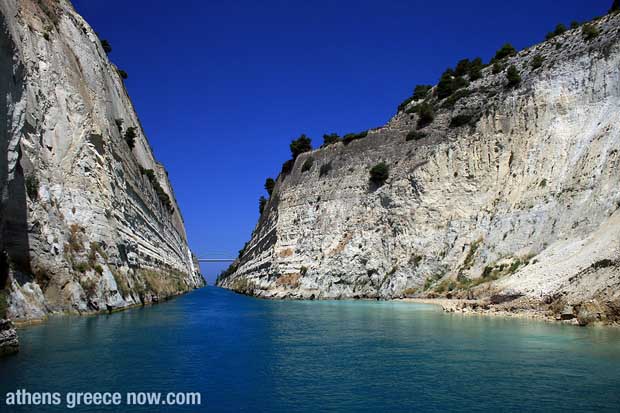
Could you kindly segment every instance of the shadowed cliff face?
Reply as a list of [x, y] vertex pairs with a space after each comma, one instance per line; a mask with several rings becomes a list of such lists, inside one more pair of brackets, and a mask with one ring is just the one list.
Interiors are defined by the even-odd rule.
[[[413, 135], [419, 118], [413, 107], [422, 101], [413, 101], [382, 128], [371, 130], [366, 137], [346, 144], [339, 143], [299, 156], [290, 174], [280, 175], [273, 196], [277, 203], [270, 201], [233, 273], [217, 281], [221, 286], [266, 298], [387, 298], [408, 295], [439, 295], [482, 297], [500, 294], [550, 301], [619, 300], [620, 280], [616, 259], [620, 246], [618, 226], [619, 184], [620, 129], [617, 120], [620, 109], [620, 84], [619, 15], [612, 15], [593, 22], [601, 35], [586, 41], [580, 27], [504, 60], [503, 65], [517, 67], [522, 79], [518, 87], [509, 87], [506, 70], [495, 74], [490, 66], [483, 69], [481, 79], [470, 82], [457, 101], [430, 99], [437, 113], [433, 122]], [[369, 170], [382, 161], [390, 166], [389, 179], [378, 188], [369, 181]], [[309, 157], [314, 158], [313, 168], [304, 172], [302, 166]], [[537, 56], [544, 58], [542, 68], [533, 64]], [[321, 167], [330, 164], [332, 170], [321, 174]]]
[[13, 135], [13, 117], [15, 113], [11, 103], [21, 100], [23, 92], [22, 86], [18, 80], [23, 76], [23, 66], [13, 63], [13, 58], [16, 47], [9, 35], [4, 16], [0, 16], [0, 67], [5, 68], [0, 74], [0, 95], [3, 99], [0, 115], [0, 187], [2, 191], [0, 195], [0, 290], [5, 288], [9, 272], [9, 262], [21, 271], [30, 272], [30, 265], [26, 199], [24, 175], [20, 162], [19, 140]]
[[[4, 100], [0, 109], [0, 173], [2, 238], [0, 250], [6, 251], [6, 263], [1, 263], [2, 283], [8, 291], [8, 317], [17, 320], [39, 319], [51, 312], [81, 312], [106, 311], [159, 300], [203, 285], [204, 281], [194, 265], [188, 245], [182, 218], [164, 167], [155, 159], [116, 67], [110, 62], [95, 33], [67, 1], [6, 0], [0, 3], [3, 29], [0, 35], [0, 93]], [[129, 128], [136, 128], [135, 146], [130, 147], [125, 137]]]

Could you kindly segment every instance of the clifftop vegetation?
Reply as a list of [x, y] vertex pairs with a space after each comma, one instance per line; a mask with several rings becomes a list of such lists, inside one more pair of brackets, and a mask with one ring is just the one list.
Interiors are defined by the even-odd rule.
[[[523, 70], [537, 70], [545, 67], [545, 56], [537, 54], [529, 58], [526, 66], [512, 64], [510, 59], [518, 55], [519, 51], [509, 42], [502, 45], [486, 64], [481, 57], [460, 59], [454, 67], [447, 68], [440, 76], [436, 85], [419, 84], [415, 86], [411, 95], [397, 106], [397, 114], [405, 113], [415, 119], [416, 129], [405, 133], [405, 141], [418, 141], [429, 136], [423, 130], [434, 123], [439, 113], [445, 110], [454, 110], [458, 102], [483, 89], [471, 87], [472, 83], [491, 75], [502, 75], [504, 88], [509, 89], [519, 86], [523, 80]], [[546, 34], [545, 40], [554, 42], [556, 49], [561, 48], [562, 44], [557, 39], [572, 30], [580, 29], [584, 40], [591, 41], [599, 35], [597, 27], [591, 23], [581, 24], [573, 20], [568, 27], [562, 23], [558, 23], [553, 30]], [[290, 143], [291, 159], [284, 162], [279, 176], [283, 178], [292, 172], [297, 158], [302, 154], [313, 150], [311, 138], [304, 134]], [[341, 136], [336, 133], [323, 134], [323, 143], [320, 148], [325, 148], [341, 143], [346, 146], [357, 140], [367, 138], [369, 131], [348, 133]], [[469, 110], [453, 114], [446, 125], [451, 129], [475, 124], [481, 116], [479, 109]], [[620, 11], [620, 0], [614, 0], [608, 13], [616, 13]], [[301, 167], [302, 173], [310, 170], [314, 159], [308, 158]], [[319, 176], [326, 176], [331, 168], [331, 164], [319, 167]], [[264, 186], [270, 196], [275, 186], [275, 180]], [[484, 91], [495, 95], [497, 91]]]

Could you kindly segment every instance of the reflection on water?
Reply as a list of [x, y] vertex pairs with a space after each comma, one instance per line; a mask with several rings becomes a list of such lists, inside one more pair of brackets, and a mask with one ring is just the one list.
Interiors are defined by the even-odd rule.
[[[19, 355], [0, 360], [0, 390], [3, 394], [21, 387], [34, 391], [200, 391], [203, 395], [202, 411], [423, 411], [500, 410], [541, 411], [585, 410], [620, 411], [620, 330], [608, 328], [579, 328], [518, 319], [471, 317], [444, 313], [434, 306], [392, 302], [358, 301], [305, 302], [257, 300], [209, 287], [163, 304], [104, 316], [54, 318], [47, 323], [20, 331], [22, 347]], [[125, 411], [159, 411], [153, 406]], [[184, 411], [167, 408], [160, 411]]]

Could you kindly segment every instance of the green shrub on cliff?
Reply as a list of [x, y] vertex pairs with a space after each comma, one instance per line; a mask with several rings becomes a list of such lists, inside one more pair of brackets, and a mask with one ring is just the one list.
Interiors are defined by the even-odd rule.
[[[406, 109], [407, 106], [412, 102], [416, 100], [420, 100], [425, 99], [428, 94], [428, 92], [432, 89], [432, 85], [416, 85], [412, 96], [404, 100], [398, 107], [397, 113]], [[411, 113], [408, 110], [407, 113]]]
[[112, 48], [108, 40], [104, 39], [100, 41], [102, 42], [101, 43], [102, 47], [106, 54], [107, 54], [111, 53], [112, 49]]
[[335, 133], [330, 133], [332, 134], [324, 134], [323, 137], [324, 140], [323, 147], [331, 145], [339, 142], [341, 140], [340, 139], [339, 135]]
[[452, 280], [444, 280], [435, 288], [435, 292], [441, 294], [448, 291], [453, 291], [457, 286], [457, 285], [456, 281]]
[[498, 74], [502, 72], [505, 68], [506, 67], [502, 64], [498, 62], [495, 62], [492, 67], [492, 73], [494, 74]]
[[128, 75], [127, 72], [121, 69], [117, 69], [119, 76], [124, 80], [128, 79]]
[[451, 95], [456, 90], [455, 79], [453, 70], [449, 68], [442, 74], [440, 79], [437, 85], [436, 91], [437, 97], [441, 100]]
[[[469, 86], [469, 81], [461, 76], [456, 76], [455, 71], [450, 68], [448, 68], [442, 75], [437, 85], [436, 94], [439, 100], [445, 99], [460, 89]], [[469, 71], [471, 64], [468, 59], [466, 68]], [[465, 69], [461, 68], [461, 71]]]
[[433, 108], [430, 104], [424, 103], [419, 105], [417, 110], [419, 116], [417, 126], [418, 129], [422, 129], [430, 124], [434, 121], [435, 115]]
[[312, 151], [311, 139], [304, 134], [303, 134], [297, 139], [292, 141], [290, 145], [291, 154], [293, 159], [295, 159], [301, 154], [307, 152]]
[[265, 207], [267, 203], [267, 199], [263, 196], [262, 195], [259, 199], [259, 211], [260, 215], [262, 215], [264, 211]]
[[583, 38], [587, 41], [590, 41], [594, 39], [599, 35], [599, 30], [593, 25], [591, 24], [587, 24], [583, 26], [582, 31]]
[[471, 63], [469, 59], [461, 59], [457, 64], [454, 71], [454, 75], [457, 76], [463, 76], [467, 74], [470, 68]]
[[388, 165], [382, 162], [371, 168], [369, 172], [370, 176], [370, 181], [378, 186], [382, 186], [389, 177], [389, 169]]
[[421, 100], [425, 98], [430, 90], [432, 89], [432, 85], [416, 85], [414, 91], [412, 98], [415, 100]]
[[561, 24], [558, 24], [553, 32], [551, 32], [547, 33], [546, 38], [546, 40], [549, 40], [557, 36], [561, 35], [567, 31], [567, 29], [565, 25], [560, 23]]
[[614, 13], [620, 11], [620, 0], [614, 0], [612, 5], [609, 11], [609, 13]]
[[135, 140], [137, 136], [136, 131], [136, 127], [130, 127], [126, 130], [124, 138], [128, 146], [132, 149], [135, 147]]
[[365, 138], [368, 134], [368, 131], [363, 131], [359, 133], [350, 133], [343, 136], [342, 142], [346, 145], [347, 145], [353, 141], [356, 140]]
[[141, 167], [140, 169], [142, 174], [146, 176], [154, 189], [158, 198], [162, 204], [170, 213], [174, 212], [174, 208], [172, 204], [171, 200], [167, 193], [164, 190], [158, 180], [153, 170], [147, 169]]
[[556, 27], [554, 31], [554, 34], [557, 36], [561, 35], [567, 31], [567, 29], [565, 25], [561, 23], [559, 23]]
[[541, 67], [543, 67], [542, 66], [544, 62], [544, 57], [540, 55], [536, 55], [532, 60], [531, 65], [533, 70], [534, 69], [535, 70]]
[[272, 178], [270, 177], [266, 179], [264, 186], [265, 189], [269, 195], [270, 197], [275, 187], [275, 180]]
[[474, 81], [479, 79], [482, 78], [482, 70], [484, 66], [482, 59], [478, 57], [478, 58], [474, 59], [470, 64], [468, 72], [469, 79], [470, 81]]
[[497, 51], [495, 57], [490, 62], [494, 63], [508, 57], [515, 56], [517, 53], [516, 49], [509, 43], [506, 43]]
[[508, 87], [515, 87], [519, 85], [521, 81], [521, 77], [517, 68], [513, 65], [511, 65], [508, 69], [506, 75], [506, 77], [508, 81]]
[[79, 271], [80, 273], [84, 273], [89, 270], [89, 267], [87, 263], [85, 262], [77, 262], [73, 264], [73, 268], [75, 271]]

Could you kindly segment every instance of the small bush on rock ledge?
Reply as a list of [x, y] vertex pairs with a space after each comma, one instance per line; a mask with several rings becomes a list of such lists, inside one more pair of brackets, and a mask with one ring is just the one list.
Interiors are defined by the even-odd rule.
[[519, 85], [521, 81], [521, 77], [516, 66], [513, 65], [508, 68], [506, 75], [508, 82], [508, 87], [515, 87]]
[[544, 57], [540, 55], [536, 55], [532, 60], [531, 65], [534, 70], [539, 68], [543, 65], [544, 61]]
[[418, 106], [418, 110], [419, 118], [417, 124], [417, 129], [422, 129], [430, 124], [434, 121], [435, 115], [433, 108], [430, 104], [424, 103]]
[[135, 140], [137, 136], [135, 127], [128, 127], [125, 133], [125, 141], [132, 150], [135, 146]]
[[374, 184], [378, 186], [382, 186], [389, 177], [389, 169], [388, 165], [382, 162], [370, 168], [370, 181]]
[[584, 38], [586, 41], [590, 41], [594, 39], [599, 35], [599, 31], [598, 30], [594, 25], [590, 24], [587, 24], [583, 26], [582, 30], [582, 34]]

